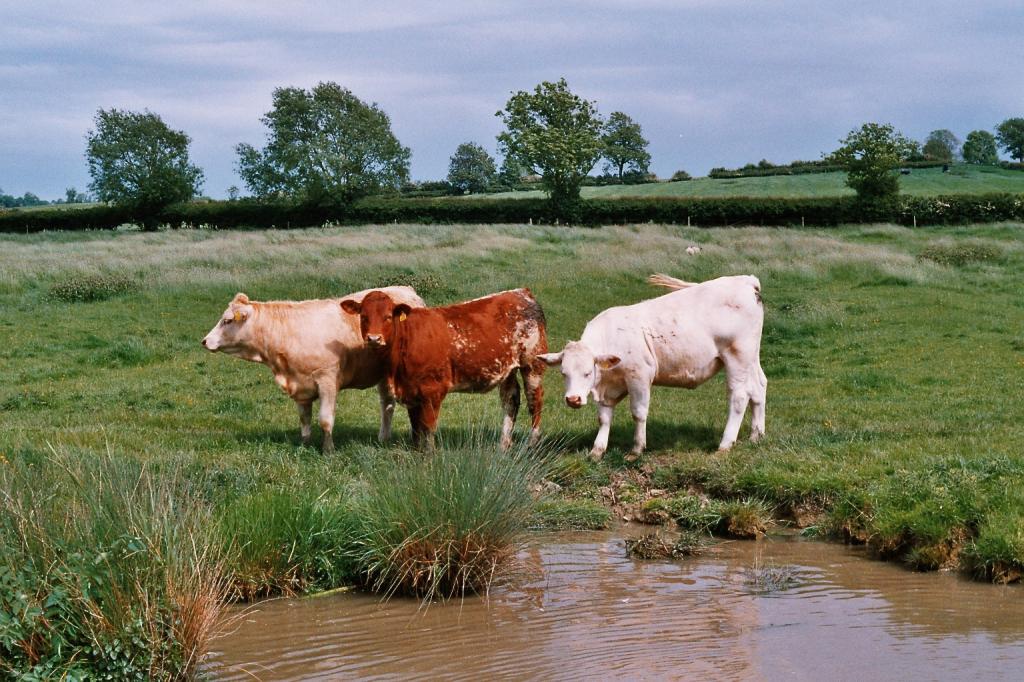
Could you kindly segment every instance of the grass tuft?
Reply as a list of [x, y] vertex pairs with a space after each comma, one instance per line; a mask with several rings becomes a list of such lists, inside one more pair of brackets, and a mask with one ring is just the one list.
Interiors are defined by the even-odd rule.
[[798, 577], [796, 569], [791, 566], [776, 566], [772, 564], [763, 564], [760, 559], [756, 559], [753, 566], [747, 569], [744, 574], [744, 583], [752, 592], [760, 594], [768, 594], [786, 590], [798, 584]]
[[582, 499], [547, 499], [537, 503], [531, 522], [531, 527], [535, 529], [556, 530], [599, 530], [607, 528], [611, 517], [611, 512], [604, 506], [592, 500]]
[[648, 534], [638, 539], [625, 539], [627, 557], [645, 560], [660, 559], [669, 559], [701, 555], [704, 551], [708, 543], [706, 536], [693, 531], [683, 531], [675, 541], [671, 541], [658, 532]]
[[363, 498], [357, 502], [356, 558], [370, 588], [388, 595], [398, 593], [444, 599], [469, 593], [486, 593], [493, 581], [510, 570], [524, 530], [530, 525], [536, 505], [530, 487], [543, 478], [549, 457], [543, 452], [521, 444], [501, 453], [496, 444], [470, 440], [465, 444], [449, 444], [426, 456], [419, 453], [396, 453], [396, 460], [379, 462], [366, 473], [367, 484]]
[[291, 595], [348, 584], [355, 580], [357, 572], [351, 553], [356, 522], [352, 511], [345, 502], [326, 492], [318, 492], [318, 488], [290, 486], [269, 488], [234, 500], [220, 514], [220, 535], [226, 543], [224, 549], [231, 568], [231, 600], [247, 601], [278, 594]]
[[985, 263], [998, 262], [1003, 259], [1003, 251], [991, 245], [974, 243], [957, 243], [953, 244], [939, 243], [926, 246], [919, 255], [920, 259], [934, 262], [943, 265], [959, 267], [974, 263]]
[[84, 274], [67, 277], [53, 284], [49, 290], [49, 297], [53, 300], [70, 303], [103, 301], [123, 293], [133, 290], [136, 286], [135, 282], [126, 276], [118, 274], [100, 274], [94, 275]]

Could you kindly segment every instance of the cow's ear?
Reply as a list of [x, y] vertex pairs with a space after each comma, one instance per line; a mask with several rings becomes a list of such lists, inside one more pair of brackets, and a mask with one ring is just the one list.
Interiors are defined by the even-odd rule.
[[600, 355], [595, 358], [595, 362], [598, 367], [603, 370], [611, 369], [620, 363], [620, 357], [613, 355]]
[[404, 321], [407, 317], [412, 308], [406, 304], [400, 304], [396, 305], [393, 311], [393, 318], [400, 322]]
[[235, 306], [232, 311], [233, 315], [233, 321], [236, 323], [241, 323], [248, 319], [249, 315], [249, 306]]
[[354, 315], [359, 315], [361, 312], [361, 303], [358, 301], [347, 299], [341, 301], [340, 306], [345, 312]]
[[552, 353], [540, 354], [535, 357], [550, 366], [560, 365], [563, 357], [563, 352], [559, 352], [557, 353]]
[[245, 293], [237, 292], [231, 303], [246, 305], [250, 303], [248, 296]]

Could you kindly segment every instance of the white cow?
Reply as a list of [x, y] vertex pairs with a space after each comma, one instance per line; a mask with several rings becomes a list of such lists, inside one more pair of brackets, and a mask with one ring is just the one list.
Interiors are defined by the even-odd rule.
[[[307, 445], [311, 437], [312, 402], [320, 399], [319, 422], [323, 432], [323, 450], [330, 453], [334, 449], [332, 435], [336, 398], [339, 389], [378, 387], [381, 407], [380, 441], [387, 441], [390, 437], [395, 398], [387, 377], [387, 360], [375, 349], [367, 347], [361, 336], [359, 316], [344, 312], [339, 305], [344, 301], [361, 301], [370, 290], [365, 290], [334, 299], [258, 302], [239, 292], [232, 300], [218, 322], [201, 343], [209, 350], [268, 365], [278, 385], [296, 402], [299, 412], [302, 441]], [[424, 302], [410, 286], [393, 286], [380, 289], [395, 300], [413, 307], [424, 307]]]
[[599, 460], [606, 450], [614, 408], [628, 394], [636, 432], [631, 458], [638, 456], [646, 447], [646, 425], [652, 385], [694, 388], [708, 380], [724, 366], [729, 400], [729, 416], [719, 448], [726, 451], [735, 443], [748, 403], [752, 403], [751, 441], [757, 441], [765, 432], [765, 407], [767, 380], [759, 361], [763, 314], [759, 280], [753, 276], [728, 276], [697, 284], [655, 274], [648, 280], [653, 284], [675, 290], [671, 293], [632, 305], [606, 309], [588, 323], [580, 340], [568, 342], [562, 352], [537, 356], [550, 365], [560, 365], [566, 384], [565, 402], [574, 409], [584, 406], [590, 394], [598, 404], [599, 430], [590, 456]]

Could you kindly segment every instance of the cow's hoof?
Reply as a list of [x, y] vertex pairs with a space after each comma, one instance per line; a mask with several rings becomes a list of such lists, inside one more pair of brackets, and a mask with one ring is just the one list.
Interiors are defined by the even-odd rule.
[[755, 443], [759, 442], [763, 438], [765, 434], [762, 432], [752, 432], [750, 436], [750, 442]]
[[591, 460], [596, 462], [601, 461], [605, 450], [601, 449], [602, 450], [596, 449], [592, 449], [589, 455]]
[[624, 456], [624, 461], [628, 463], [632, 463], [638, 460], [642, 454], [642, 450], [631, 450], [628, 454]]

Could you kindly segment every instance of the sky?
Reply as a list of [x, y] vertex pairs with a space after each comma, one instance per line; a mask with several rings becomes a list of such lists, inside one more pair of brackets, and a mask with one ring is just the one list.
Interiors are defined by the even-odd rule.
[[98, 109], [150, 110], [192, 138], [191, 159], [205, 171], [204, 195], [223, 198], [232, 184], [246, 189], [234, 169], [240, 141], [262, 147], [267, 132], [260, 119], [269, 109], [274, 88], [334, 81], [387, 111], [397, 138], [412, 150], [411, 175], [414, 180], [444, 179], [453, 150], [462, 142], [478, 142], [494, 154], [501, 122], [495, 115], [514, 92], [565, 76], [573, 92], [595, 102], [603, 115], [622, 110], [642, 125], [652, 158], [651, 170], [664, 178], [681, 169], [700, 176], [714, 166], [735, 167], [764, 158], [776, 163], [816, 158], [835, 149], [846, 133], [868, 121], [888, 123], [918, 141], [934, 129], [949, 128], [962, 140], [973, 129], [993, 130], [1004, 119], [1024, 115], [1024, 3], [1016, 1], [682, 0], [485, 1], [268, 2], [232, 0], [86, 3], [0, 0], [0, 190], [14, 196], [30, 191], [46, 199], [60, 198], [70, 185], [84, 192], [90, 181], [84, 155], [85, 139]]

